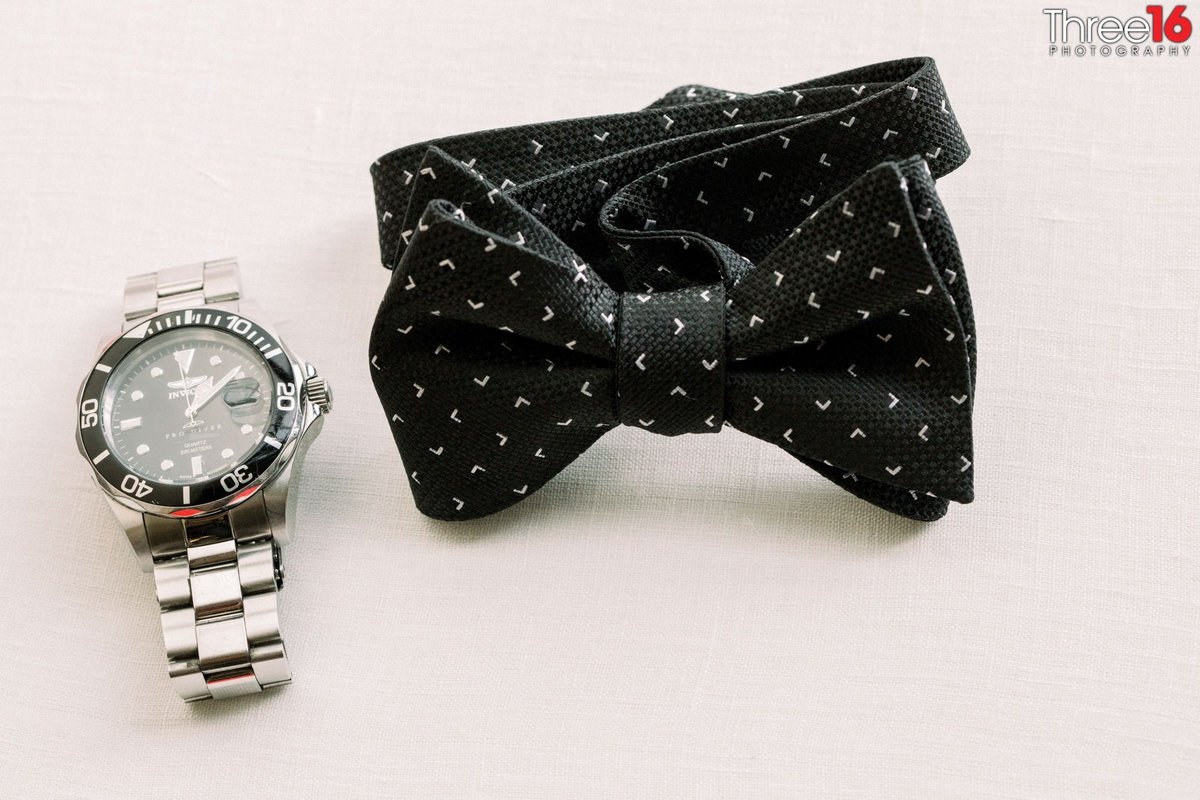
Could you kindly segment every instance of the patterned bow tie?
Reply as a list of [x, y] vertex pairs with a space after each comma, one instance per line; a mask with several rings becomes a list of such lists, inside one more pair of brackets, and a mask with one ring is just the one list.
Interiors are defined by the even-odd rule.
[[695, 86], [677, 88], [642, 111], [466, 134], [401, 148], [372, 166], [384, 265], [394, 270], [371, 334], [372, 373], [420, 511], [439, 519], [468, 519], [501, 510], [534, 492], [618, 423], [665, 435], [717, 432], [727, 424], [780, 447], [839, 486], [888, 511], [919, 520], [939, 519], [951, 501], [972, 500], [973, 317], [959, 250], [932, 181], [963, 163], [969, 152], [931, 59], [911, 59], [870, 66], [750, 96]]

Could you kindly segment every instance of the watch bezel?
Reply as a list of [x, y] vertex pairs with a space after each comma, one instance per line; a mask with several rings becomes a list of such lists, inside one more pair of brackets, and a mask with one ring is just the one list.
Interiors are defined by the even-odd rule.
[[[97, 480], [108, 494], [122, 503], [151, 514], [184, 517], [197, 516], [229, 508], [248, 499], [279, 473], [295, 448], [305, 416], [304, 370], [269, 328], [240, 313], [205, 307], [159, 313], [132, 327], [105, 347], [82, 384], [76, 407], [79, 414], [76, 430], [79, 448], [92, 467]], [[154, 481], [130, 470], [111, 452], [102, 425], [104, 392], [119, 364], [132, 350], [153, 337], [189, 328], [214, 330], [246, 340], [266, 363], [274, 381], [292, 386], [291, 394], [275, 392], [269, 420], [255, 449], [230, 471], [210, 479], [186, 484]], [[279, 395], [295, 399], [290, 408], [280, 408]], [[268, 438], [280, 443], [278, 448], [269, 443]]]

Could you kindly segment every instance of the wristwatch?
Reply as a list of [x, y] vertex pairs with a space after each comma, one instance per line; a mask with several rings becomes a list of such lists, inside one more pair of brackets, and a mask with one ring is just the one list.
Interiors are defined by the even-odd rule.
[[178, 266], [129, 278], [124, 293], [124, 324], [119, 335], [101, 343], [99, 356], [82, 384], [78, 400], [77, 443], [145, 571], [153, 572], [171, 681], [185, 701], [237, 696], [288, 683], [291, 675], [280, 633], [277, 599], [283, 578], [279, 547], [288, 542], [289, 483], [331, 409], [331, 388], [312, 366], [297, 358], [256, 311], [241, 300], [239, 266], [234, 259]]

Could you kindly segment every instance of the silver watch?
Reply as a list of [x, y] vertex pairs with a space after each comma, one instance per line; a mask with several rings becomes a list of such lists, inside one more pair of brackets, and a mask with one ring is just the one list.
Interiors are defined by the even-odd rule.
[[128, 538], [143, 570], [153, 572], [171, 681], [185, 701], [231, 697], [289, 683], [291, 676], [281, 635], [277, 602], [283, 578], [279, 547], [288, 542], [289, 483], [331, 409], [331, 389], [311, 365], [297, 358], [259, 314], [241, 299], [238, 264], [230, 259], [181, 266], [129, 278], [125, 289], [124, 321], [120, 335], [101, 344], [98, 358], [82, 384], [78, 401], [77, 445]]

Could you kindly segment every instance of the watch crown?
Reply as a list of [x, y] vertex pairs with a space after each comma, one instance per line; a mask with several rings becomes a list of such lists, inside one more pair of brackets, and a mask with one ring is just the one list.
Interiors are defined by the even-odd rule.
[[314, 376], [307, 379], [304, 387], [306, 395], [309, 401], [317, 406], [322, 413], [327, 414], [331, 412], [332, 406], [332, 390], [325, 378], [318, 376]]

